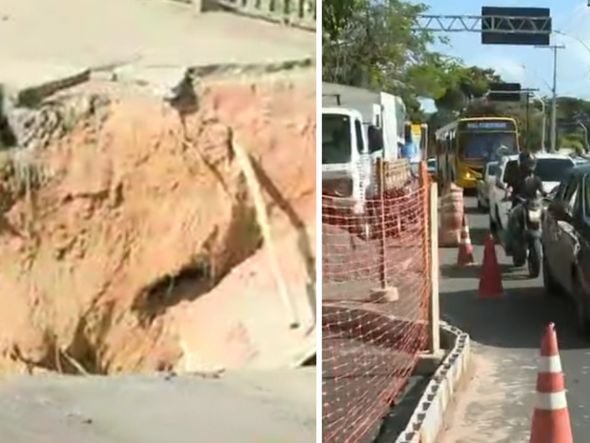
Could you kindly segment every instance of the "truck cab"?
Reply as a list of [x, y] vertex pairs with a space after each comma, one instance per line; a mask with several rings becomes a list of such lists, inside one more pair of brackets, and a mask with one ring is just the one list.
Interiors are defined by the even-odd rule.
[[376, 158], [382, 155], [383, 150], [380, 131], [371, 124], [365, 132], [361, 113], [353, 109], [338, 107], [322, 108], [322, 194], [345, 198], [350, 198], [355, 213], [363, 213], [365, 199], [370, 193], [372, 181], [372, 166]]

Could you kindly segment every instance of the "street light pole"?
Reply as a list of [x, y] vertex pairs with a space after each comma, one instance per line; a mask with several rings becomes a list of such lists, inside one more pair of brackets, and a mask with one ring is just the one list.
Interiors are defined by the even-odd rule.
[[[551, 152], [556, 152], [556, 130], [557, 114], [556, 116], [557, 108], [557, 51], [559, 47], [557, 45], [553, 45], [553, 55], [554, 57], [552, 95], [553, 93], [552, 102], [552, 111], [551, 118], [552, 116], [551, 125]], [[566, 46], [561, 46], [562, 49]]]
[[[546, 139], [546, 133], [547, 135], [546, 126], [546, 121], [547, 117], [546, 110], [546, 104], [544, 99], [532, 90], [528, 90], [532, 92], [532, 97], [540, 103], [542, 112], [542, 135], [541, 146], [543, 152], [547, 152]], [[552, 88], [546, 80], [537, 73], [533, 71], [533, 74], [545, 84], [550, 91]], [[525, 64], [521, 64], [524, 71], [528, 72], [529, 70]]]
[[533, 94], [533, 97], [537, 100], [538, 100], [541, 105], [542, 113], [542, 139], [541, 141], [542, 151], [545, 152], [547, 151], [546, 144], [546, 108], [545, 101], [540, 97], [536, 94]]
[[548, 48], [553, 50], [553, 74], [552, 97], [552, 104], [551, 127], [551, 151], [554, 152], [556, 151], [557, 139], [557, 133], [556, 129], [557, 125], [557, 62], [557, 53], [558, 49], [565, 49], [565, 45], [548, 45], [546, 46], [536, 46], [536, 48], [541, 48], [546, 49]]
[[588, 130], [584, 123], [580, 121], [577, 121], [577, 124], [583, 129], [584, 135], [584, 147], [586, 154], [588, 151]]

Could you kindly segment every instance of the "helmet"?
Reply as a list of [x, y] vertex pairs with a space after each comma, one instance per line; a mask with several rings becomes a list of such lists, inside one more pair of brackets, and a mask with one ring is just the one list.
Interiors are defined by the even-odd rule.
[[537, 159], [532, 155], [528, 155], [521, 163], [521, 165], [525, 171], [525, 172], [530, 173], [534, 172], [537, 165]]
[[522, 152], [519, 154], [518, 161], [521, 166], [525, 165], [530, 158], [532, 156], [527, 152]]

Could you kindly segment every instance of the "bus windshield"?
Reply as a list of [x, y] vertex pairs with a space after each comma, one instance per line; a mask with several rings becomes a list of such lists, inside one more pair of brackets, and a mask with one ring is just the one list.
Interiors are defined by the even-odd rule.
[[336, 114], [323, 114], [322, 119], [322, 164], [331, 164], [348, 163], [351, 159], [351, 148], [352, 144], [351, 140], [350, 121], [349, 116]]
[[462, 132], [459, 137], [459, 147], [462, 158], [469, 160], [479, 160], [494, 161], [503, 154], [513, 154], [517, 152], [517, 146], [516, 133], [510, 132]]

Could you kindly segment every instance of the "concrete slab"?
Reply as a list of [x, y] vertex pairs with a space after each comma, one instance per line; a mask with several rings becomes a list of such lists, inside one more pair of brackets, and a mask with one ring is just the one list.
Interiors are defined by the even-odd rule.
[[297, 370], [227, 373], [216, 379], [204, 379], [198, 376], [189, 376], [166, 379], [162, 376], [86, 377], [65, 377], [53, 376], [14, 378], [0, 384], [0, 435], [2, 440], [14, 443], [78, 442], [99, 443], [160, 443], [164, 442], [189, 443], [200, 441], [215, 443], [234, 441], [249, 443], [272, 442], [307, 443], [315, 440], [315, 367]]
[[1, 59], [0, 64], [2, 68], [0, 72], [0, 83], [6, 98], [15, 104], [34, 101], [39, 97], [50, 95], [59, 90], [66, 87], [71, 87], [89, 80], [90, 76], [90, 70], [86, 68], [32, 60], [10, 59]]
[[57, 65], [91, 68], [95, 69], [126, 65], [142, 66], [146, 68], [185, 66], [198, 66], [227, 63], [264, 63], [315, 57], [315, 33], [291, 28], [222, 12], [194, 13], [192, 6], [160, 1], [124, 0], [113, 1], [89, 0], [0, 0], [0, 12], [2, 23], [0, 30], [0, 41], [10, 41], [11, 45], [0, 45], [0, 62], [3, 68], [12, 60], [35, 61]]
[[46, 0], [40, 3], [35, 0], [0, 0], [0, 41], [10, 41], [11, 45], [0, 45], [0, 84], [8, 91], [8, 95], [24, 101], [32, 101], [51, 94], [57, 90], [87, 80], [90, 71], [101, 73], [103, 78], [131, 81], [156, 86], [156, 93], [168, 90], [179, 82], [187, 68], [213, 68], [218, 72], [220, 66], [254, 66], [270, 64], [275, 66], [288, 63], [313, 60], [315, 56], [315, 33], [217, 11], [197, 15], [192, 5], [165, 1], [119, 0]]

